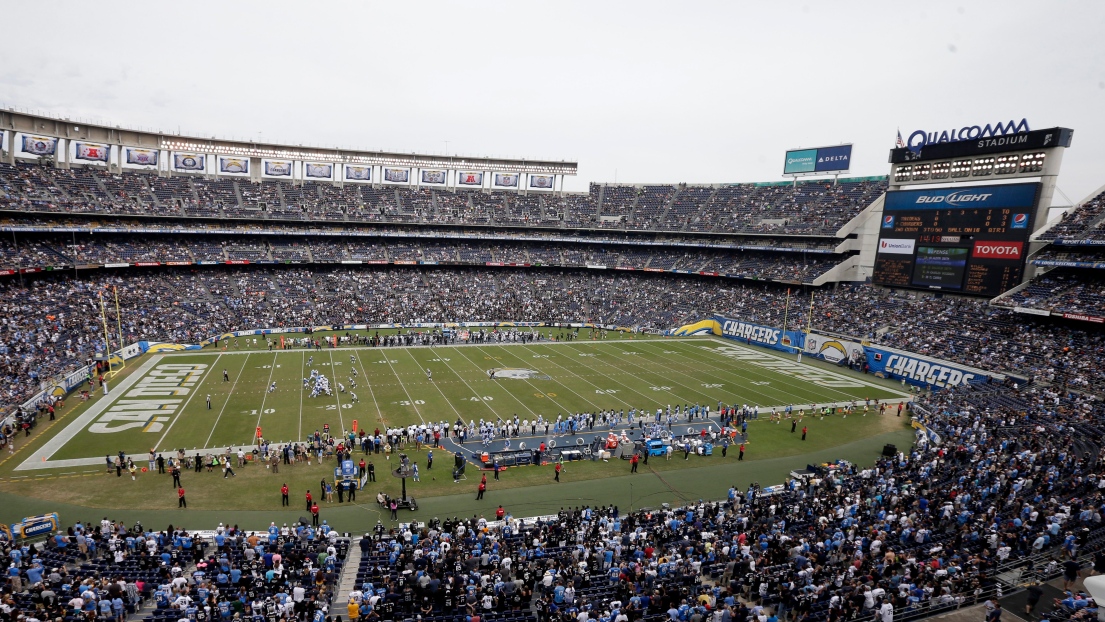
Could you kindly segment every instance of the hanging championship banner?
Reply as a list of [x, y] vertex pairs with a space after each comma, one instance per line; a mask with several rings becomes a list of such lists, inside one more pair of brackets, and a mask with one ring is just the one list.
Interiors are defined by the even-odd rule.
[[519, 184], [519, 174], [495, 173], [493, 176], [493, 187], [500, 188], [517, 188]]
[[206, 155], [193, 153], [173, 153], [173, 169], [181, 171], [202, 172], [206, 172]]
[[124, 147], [124, 160], [126, 164], [138, 166], [157, 166], [159, 158], [159, 150], [128, 147]]
[[56, 155], [57, 148], [59, 139], [51, 137], [25, 134], [20, 134], [18, 140], [20, 149], [19, 155], [35, 157], [49, 156]]
[[402, 168], [385, 168], [383, 170], [383, 181], [386, 183], [394, 183], [405, 184], [410, 182], [410, 169]]
[[555, 177], [551, 175], [537, 175], [529, 174], [529, 189], [546, 190], [552, 190], [554, 187]]
[[332, 180], [333, 176], [333, 164], [327, 163], [320, 163], [304, 162], [304, 178]]
[[220, 156], [218, 158], [218, 173], [229, 175], [245, 176], [249, 174], [249, 166], [250, 162], [248, 158], [244, 158]]
[[436, 170], [424, 169], [420, 171], [421, 184], [432, 185], [445, 185], [447, 178], [447, 171], [443, 170]]
[[73, 155], [74, 159], [96, 162], [108, 163], [110, 150], [110, 146], [103, 144], [73, 141]]
[[293, 177], [294, 161], [282, 160], [276, 160], [262, 159], [262, 169], [263, 175], [268, 177], [289, 178]]
[[456, 183], [459, 185], [470, 186], [483, 186], [483, 172], [479, 172], [457, 171], [457, 179]]
[[363, 182], [370, 182], [372, 179], [372, 166], [363, 166], [346, 164], [344, 167], [344, 180], [348, 181]]

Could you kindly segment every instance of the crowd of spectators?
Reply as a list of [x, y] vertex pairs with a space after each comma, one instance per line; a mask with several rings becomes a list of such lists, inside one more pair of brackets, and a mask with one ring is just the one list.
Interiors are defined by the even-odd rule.
[[[940, 297], [857, 285], [791, 292], [788, 312], [786, 286], [701, 277], [618, 271], [417, 266], [299, 266], [179, 268], [108, 273], [86, 272], [75, 278], [70, 271], [20, 282], [11, 276], [0, 285], [0, 350], [5, 402], [11, 404], [34, 393], [40, 382], [85, 363], [101, 345], [100, 293], [117, 287], [125, 343], [140, 340], [194, 343], [223, 332], [256, 328], [339, 324], [480, 321], [595, 322], [662, 331], [718, 313], [767, 326], [803, 326], [929, 355], [997, 373], [1010, 373], [1059, 386], [1094, 391], [1105, 389], [1105, 342], [1098, 331], [1025, 315], [975, 299]], [[114, 290], [106, 303], [109, 324], [115, 325]], [[808, 318], [812, 294], [813, 316]]]
[[[992, 608], [1002, 594], [1001, 574], [1017, 566], [1028, 583], [1100, 561], [1105, 531], [1099, 457], [1105, 411], [1094, 398], [1044, 387], [1018, 388], [990, 385], [958, 388], [918, 397], [911, 412], [926, 426], [912, 448], [881, 458], [868, 468], [840, 462], [776, 486], [730, 487], [724, 501], [630, 511], [609, 505], [566, 506], [553, 516], [518, 520], [500, 505], [493, 522], [484, 517], [435, 519], [385, 532], [382, 526], [360, 539], [361, 561], [348, 608], [351, 618], [403, 619], [418, 615], [430, 620], [634, 620], [675, 622], [700, 620], [893, 621], [895, 617], [932, 615], [983, 602]], [[1073, 594], [1048, 617], [1052, 620], [1072, 619], [1083, 606]]]
[[179, 620], [258, 619], [310, 620], [317, 611], [326, 611], [334, 595], [350, 542], [324, 524], [314, 528], [298, 523], [256, 532], [220, 525], [211, 532], [196, 532], [172, 526], [160, 531], [105, 519], [96, 524], [77, 522], [34, 546], [0, 540], [0, 559], [6, 568], [0, 610], [5, 620], [116, 622], [141, 618], [149, 622], [175, 622]]
[[0, 208], [28, 212], [66, 212], [129, 215], [182, 215], [195, 217], [241, 219], [377, 221], [399, 223], [607, 228], [631, 230], [811, 234], [831, 235], [886, 190], [886, 181], [846, 180], [838, 184], [821, 181], [793, 184], [747, 184], [714, 186], [672, 185], [621, 186], [592, 184], [588, 193], [539, 193], [524, 195], [515, 192], [375, 187], [364, 184], [337, 185], [312, 181], [301, 184], [275, 180], [260, 181], [185, 175], [167, 178], [143, 171], [110, 172], [96, 167], [53, 168], [27, 162], [0, 165]]

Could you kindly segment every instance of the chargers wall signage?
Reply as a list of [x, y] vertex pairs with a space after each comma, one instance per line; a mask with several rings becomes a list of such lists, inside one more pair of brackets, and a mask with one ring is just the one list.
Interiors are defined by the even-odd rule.
[[927, 145], [932, 144], [978, 140], [980, 146], [1014, 145], [1020, 140], [1027, 143], [1027, 137], [1017, 136], [1031, 131], [1025, 118], [1018, 123], [1012, 120], [1007, 123], [998, 122], [994, 124], [964, 126], [958, 129], [941, 130], [929, 132], [922, 130], [917, 130], [911, 133], [907, 141], [907, 146], [910, 150], [917, 151]]

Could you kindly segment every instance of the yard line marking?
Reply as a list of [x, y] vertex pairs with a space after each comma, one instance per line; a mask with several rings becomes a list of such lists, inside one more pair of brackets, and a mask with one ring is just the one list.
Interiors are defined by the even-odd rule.
[[[569, 384], [563, 383], [558, 383], [562, 385], [569, 391], [584, 401], [590, 404], [594, 408], [598, 410], [603, 410], [599, 405], [575, 391]], [[544, 373], [544, 371], [539, 368], [535, 365], [533, 365], [512, 352], [511, 351], [511, 356], [517, 359], [527, 366], [531, 365], [538, 371]], [[547, 375], [551, 376], [552, 375], [546, 374]], [[598, 386], [591, 384], [594, 386]], [[579, 377], [578, 375], [575, 376]]]
[[[602, 376], [621, 387], [644, 397], [649, 397], [629, 385], [616, 380], [609, 375], [592, 366], [586, 364], [581, 361], [578, 363]], [[561, 365], [551, 358], [545, 359], [557, 366], [580, 379], [584, 379], [588, 377], [577, 373]], [[622, 369], [621, 373], [641, 382], [648, 382], [643, 379]], [[626, 406], [632, 408], [632, 404], [626, 400], [620, 397], [616, 398]], [[597, 389], [601, 388], [589, 380], [583, 380]]]
[[[449, 405], [454, 411], [458, 418], [462, 418], [459, 412], [453, 404], [444, 393], [440, 387], [437, 383], [431, 381], [431, 384], [438, 390], [442, 397]], [[407, 348], [406, 351], [409, 356], [411, 356], [412, 360], [420, 367], [421, 363], [414, 357], [409, 348]], [[493, 409], [492, 408], [492, 412], [498, 416]], [[491, 408], [489, 404], [488, 403], [488, 407]], [[413, 399], [412, 404], [413, 406]]]
[[426, 422], [422, 416], [419, 408], [414, 399], [410, 394], [391, 361], [389, 355], [385, 354], [384, 359], [395, 376], [404, 392], [406, 394], [411, 405], [422, 422], [425, 424]]
[[[189, 396], [168, 426], [162, 436], [158, 440], [154, 447], [159, 448], [176, 422], [184, 416], [188, 405], [193, 397], [197, 394], [198, 390], [202, 387], [212, 369], [217, 368], [217, 362], [221, 357], [221, 353], [212, 364], [208, 368], [200, 382], [196, 384], [196, 389]], [[158, 449], [159, 452], [165, 450]], [[226, 399], [229, 400], [229, 394]]]
[[[746, 366], [736, 367], [729, 369], [712, 364], [705, 360], [690, 355], [698, 350], [687, 350], [677, 347], [677, 349], [685, 352], [675, 352], [675, 355], [688, 360], [695, 365], [721, 372], [731, 373], [742, 379], [761, 378], [773, 379], [779, 375], [785, 375], [773, 370], [761, 367], [753, 362]], [[853, 400], [858, 399], [853, 395], [835, 388], [819, 385], [810, 381], [802, 381], [824, 390], [825, 395], [836, 394]], [[805, 399], [800, 399], [805, 397], [788, 390], [789, 384], [784, 384], [780, 393], [790, 397], [795, 404], [805, 403]], [[725, 378], [715, 373], [712, 374], [704, 369], [704, 375], [719, 379]], [[760, 391], [749, 388], [752, 392], [763, 395]], [[743, 370], [747, 370], [747, 375], [739, 373]], [[766, 349], [761, 354], [767, 354]]]
[[[268, 380], [263, 388], [263, 393], [262, 402], [258, 414], [258, 419], [256, 423], [256, 427], [260, 427], [262, 417], [264, 413], [265, 403], [269, 394], [268, 389], [272, 382], [272, 377], [277, 367], [276, 362], [278, 354], [274, 354], [273, 360], [270, 366], [270, 374]], [[254, 442], [255, 434], [251, 436], [248, 442], [252, 445]], [[210, 436], [207, 442], [204, 444], [209, 444], [210, 440]]]
[[[859, 378], [850, 377], [831, 370], [826, 370], [808, 363], [806, 365], [812, 370], [847, 381], [883, 390], [895, 395], [902, 396], [907, 395], [892, 388], [878, 385]], [[775, 355], [766, 349], [758, 348], [750, 348], [736, 343], [716, 342], [725, 346], [734, 347], [747, 351], [771, 356], [786, 361], [791, 362], [789, 358]], [[825, 387], [809, 381], [805, 382], [845, 397], [851, 400], [858, 400], [863, 398], [833, 387]], [[723, 369], [704, 360], [697, 359], [687, 354], [677, 354], [695, 363], [703, 365], [716, 369]], [[761, 367], [751, 361], [752, 366], [766, 371], [751, 372], [761, 377], [770, 377], [769, 372], [781, 374], [767, 368]], [[708, 352], [724, 357], [714, 349], [699, 348], [704, 352]], [[699, 352], [700, 350], [687, 350], [683, 348], [678, 348], [689, 353]]]
[[378, 419], [384, 426], [386, 429], [386, 421], [378, 402], [375, 397], [372, 387], [372, 382], [369, 381], [369, 375], [364, 367], [360, 356], [355, 356], [354, 358], [358, 366], [361, 370], [362, 376], [369, 391], [378, 414]]
[[[344, 425], [344, 417], [343, 419], [340, 397], [340, 391], [337, 386], [332, 386], [333, 394], [336, 400], [338, 406], [337, 410], [339, 417], [339, 422], [343, 438], [346, 433], [346, 429]], [[336, 368], [333, 358], [333, 350], [331, 349], [329, 353], [331, 372], [333, 375], [333, 381], [334, 385], [339, 384]]]
[[[617, 384], [643, 397], [652, 401], [656, 401], [656, 395], [650, 396], [639, 391], [628, 384], [624, 384], [616, 380], [599, 370], [586, 364], [581, 361], [580, 364], [605, 377]], [[648, 384], [648, 381], [628, 371], [622, 370], [623, 373], [630, 376], [635, 380]], [[675, 397], [680, 401], [689, 402], [686, 399], [680, 396], [673, 391], [667, 390], [668, 391], [657, 392], [658, 394], [667, 393]], [[633, 407], [628, 401], [622, 400], [622, 403], [631, 408]], [[550, 359], [549, 360], [555, 364], [560, 365]], [[615, 366], [613, 366], [617, 369], [622, 369]], [[569, 372], [580, 377], [572, 372]]]
[[230, 399], [234, 394], [234, 388], [242, 375], [249, 357], [247, 356], [243, 363], [243, 367], [236, 376], [232, 384], [230, 391], [227, 395], [226, 399], [223, 404], [217, 417], [211, 428], [209, 435], [204, 444], [205, 446], [209, 446], [211, 438], [224, 411]]
[[[303, 439], [302, 430], [303, 400], [306, 384], [306, 383], [301, 384], [300, 398], [300, 402], [298, 424], [298, 432], [297, 439]], [[300, 373], [302, 373], [306, 364], [306, 352], [301, 350], [301, 360]]]
[[[593, 407], [598, 408], [595, 404], [588, 399], [581, 396], [573, 390], [567, 385], [558, 381], [558, 383], [569, 391], [574, 393], [584, 401], [590, 403]], [[564, 406], [553, 397], [547, 397], [550, 401], [558, 405], [565, 412], [571, 413], [572, 410]], [[537, 387], [528, 379], [523, 379], [526, 383], [532, 387], [535, 391], [544, 393], [548, 395], [546, 391], [542, 391]], [[480, 346], [480, 350], [482, 353], [485, 346]], [[514, 356], [520, 360], [524, 360], [515, 355]]]
[[[530, 406], [515, 395], [509, 390], [504, 388], [503, 391], [510, 396], [532, 414], [536, 417], [538, 414]], [[477, 369], [480, 367], [477, 363], [473, 361], [460, 349], [456, 351]], [[456, 372], [459, 378], [459, 372]]]

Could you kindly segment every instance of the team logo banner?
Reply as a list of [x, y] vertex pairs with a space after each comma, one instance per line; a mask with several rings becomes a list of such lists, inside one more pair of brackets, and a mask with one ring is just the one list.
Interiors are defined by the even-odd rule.
[[483, 172], [466, 172], [458, 171], [457, 174], [457, 185], [474, 186], [483, 186]]
[[410, 179], [410, 169], [383, 168], [383, 177], [385, 182], [396, 183], [409, 183]]
[[316, 163], [304, 162], [304, 175], [306, 178], [325, 179], [332, 179], [333, 175], [333, 165], [328, 163]]
[[421, 170], [421, 183], [426, 184], [442, 185], [446, 184], [447, 172], [443, 170]]
[[511, 188], [517, 188], [519, 184], [519, 174], [511, 174], [495, 173], [493, 177], [493, 184], [496, 187]]
[[529, 188], [549, 190], [553, 189], [555, 178], [551, 175], [529, 175]]
[[805, 336], [804, 350], [807, 355], [813, 356], [835, 364], [861, 362], [865, 360], [865, 354], [864, 346], [855, 342], [812, 333]]
[[107, 163], [109, 157], [110, 147], [106, 145], [93, 143], [79, 142], [74, 142], [74, 157], [79, 160], [83, 160]]
[[273, 160], [263, 160], [263, 171], [266, 176], [279, 177], [292, 177], [293, 165], [293, 161]]
[[249, 173], [249, 159], [243, 158], [219, 157], [219, 172], [222, 173], [237, 175], [244, 175]]
[[23, 153], [38, 156], [48, 156], [56, 154], [58, 138], [27, 135], [22, 135], [21, 149]]
[[129, 164], [145, 166], [156, 166], [158, 163], [159, 153], [157, 150], [126, 147], [124, 150], [126, 163]]
[[175, 170], [190, 171], [195, 171], [204, 172], [206, 169], [206, 155], [202, 154], [182, 153], [175, 153], [173, 156], [173, 166]]
[[359, 181], [371, 181], [372, 167], [370, 166], [365, 166], [345, 165], [344, 168], [346, 180]]

